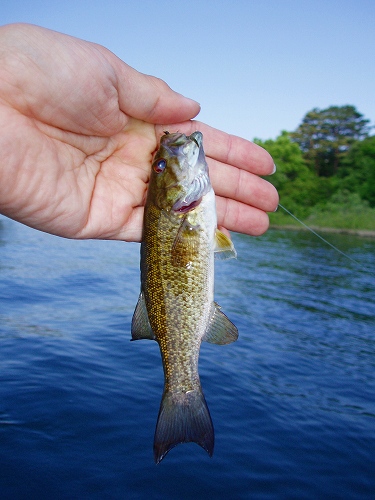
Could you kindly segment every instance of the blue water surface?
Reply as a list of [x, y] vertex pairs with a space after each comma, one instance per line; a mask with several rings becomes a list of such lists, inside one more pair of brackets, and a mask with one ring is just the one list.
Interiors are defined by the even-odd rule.
[[375, 498], [375, 241], [346, 235], [328, 235], [328, 239], [360, 264], [356, 265], [306, 232], [271, 231], [259, 238], [233, 235], [239, 259], [216, 263], [216, 299], [240, 330], [239, 341], [228, 346], [202, 345], [200, 363], [202, 384], [215, 426], [215, 451], [212, 459], [193, 442], [175, 447], [158, 467], [153, 463], [152, 442], [163, 384], [162, 368], [157, 343], [149, 341], [130, 342], [130, 323], [139, 292], [139, 245], [121, 242], [71, 241], [38, 232], [2, 217], [0, 221], [0, 499], [88, 498], [125, 499], [267, 498]]

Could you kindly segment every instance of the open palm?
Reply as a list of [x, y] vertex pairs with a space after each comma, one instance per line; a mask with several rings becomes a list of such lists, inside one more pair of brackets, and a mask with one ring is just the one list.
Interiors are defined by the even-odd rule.
[[191, 120], [199, 111], [198, 104], [174, 92], [161, 80], [135, 71], [103, 47], [34, 26], [18, 25], [0, 27], [0, 212], [40, 230], [71, 238], [100, 238], [140, 241], [144, 205], [152, 155], [164, 130], [186, 132], [202, 130], [213, 185], [216, 193], [219, 223], [229, 229], [260, 235], [268, 226], [267, 210], [273, 210], [277, 205], [277, 194], [273, 187], [258, 176], [272, 173], [273, 162], [264, 150], [246, 141]]

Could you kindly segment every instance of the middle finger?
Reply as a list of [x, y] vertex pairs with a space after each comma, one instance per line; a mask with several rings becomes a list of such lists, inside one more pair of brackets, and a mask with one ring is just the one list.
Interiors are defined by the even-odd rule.
[[210, 172], [210, 176], [215, 193], [219, 196], [235, 200], [252, 206], [262, 210], [271, 212], [276, 209], [279, 201], [276, 188], [269, 182], [256, 175], [242, 169], [231, 166], [207, 157]]

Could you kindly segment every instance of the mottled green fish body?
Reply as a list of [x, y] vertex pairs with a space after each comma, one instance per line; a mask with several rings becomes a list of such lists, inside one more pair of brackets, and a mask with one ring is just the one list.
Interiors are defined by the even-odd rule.
[[237, 329], [221, 311], [219, 306], [214, 302], [214, 253], [224, 258], [235, 257], [235, 251], [231, 241], [217, 229], [214, 193], [210, 183], [203, 147], [203, 137], [199, 131], [187, 136], [179, 133], [171, 134], [167, 133], [161, 138], [160, 147], [154, 158], [145, 209], [143, 239], [141, 246], [141, 291], [132, 322], [132, 339], [155, 339], [159, 344], [164, 369], [165, 383], [154, 439], [154, 456], [157, 464], [177, 444], [185, 442], [196, 442], [212, 456], [214, 444], [214, 431], [209, 411], [201, 388], [198, 370], [198, 357], [202, 340], [219, 344], [225, 344], [235, 341], [238, 336]]

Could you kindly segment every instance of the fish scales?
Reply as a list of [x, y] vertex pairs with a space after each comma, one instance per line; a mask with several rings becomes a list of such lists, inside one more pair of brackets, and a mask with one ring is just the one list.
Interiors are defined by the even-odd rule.
[[176, 444], [192, 441], [198, 443], [212, 456], [214, 443], [214, 431], [208, 408], [201, 388], [198, 370], [199, 351], [202, 340], [219, 344], [227, 344], [237, 339], [237, 329], [222, 312], [213, 299], [214, 283], [214, 252], [225, 258], [235, 257], [235, 250], [230, 240], [216, 229], [215, 197], [209, 179], [203, 148], [203, 136], [199, 131], [187, 137], [183, 134], [166, 134], [161, 139], [160, 147], [154, 158], [145, 209], [143, 236], [141, 247], [141, 292], [132, 322], [132, 339], [153, 339], [158, 342], [161, 353], [165, 379], [164, 388], [154, 439], [154, 457], [157, 464]]
[[[146, 212], [145, 235], [144, 243], [149, 250], [146, 255], [146, 272], [142, 279], [150, 323], [158, 339], [163, 359], [166, 386], [173, 390], [186, 391], [194, 389], [199, 379], [197, 368], [200, 343], [206, 328], [213, 298], [210, 293], [213, 283], [213, 264], [207, 265], [208, 261], [213, 261], [213, 254], [210, 250], [210, 244], [204, 227], [200, 227], [194, 240], [197, 257], [190, 262], [188, 266], [175, 266], [170, 256], [180, 224], [177, 216], [165, 216], [153, 206], [150, 213]], [[204, 224], [204, 218], [195, 213], [190, 216], [195, 226], [200, 217]], [[200, 206], [195, 210], [202, 213], [205, 209]]]

